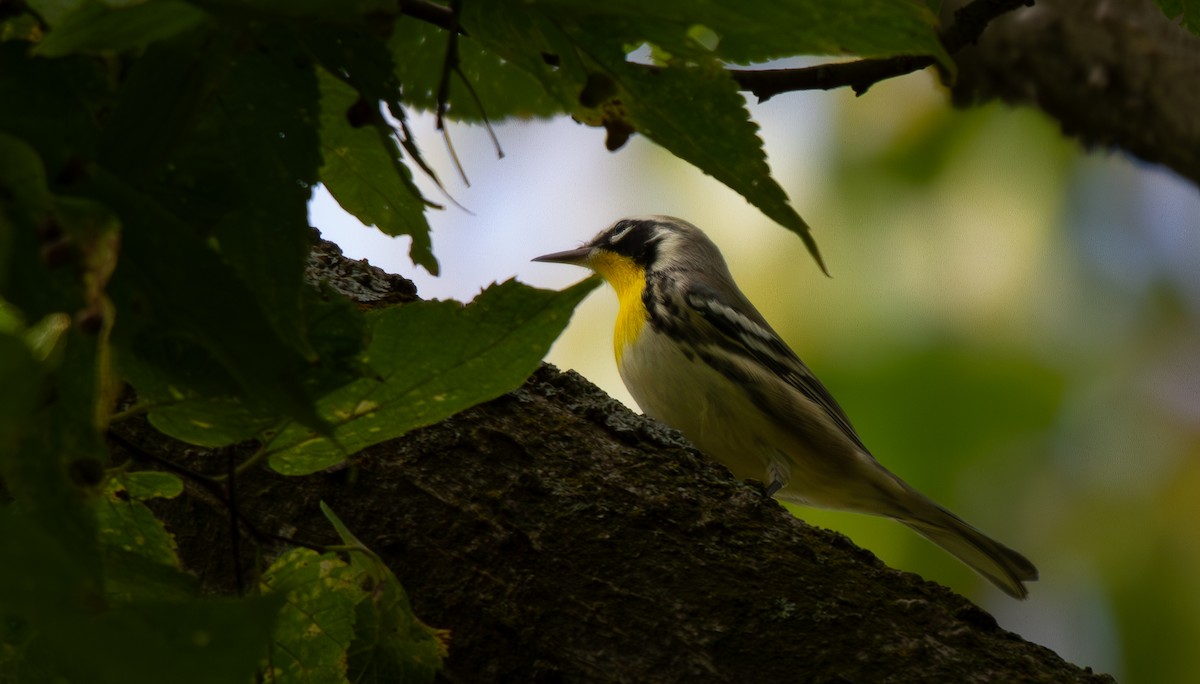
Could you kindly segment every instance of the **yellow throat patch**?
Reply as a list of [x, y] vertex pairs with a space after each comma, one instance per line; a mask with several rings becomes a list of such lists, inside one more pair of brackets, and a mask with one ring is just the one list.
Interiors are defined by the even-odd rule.
[[614, 354], [619, 365], [625, 349], [636, 340], [647, 320], [647, 313], [642, 300], [642, 295], [645, 285], [645, 270], [628, 257], [600, 250], [586, 265], [603, 277], [614, 289], [618, 297], [619, 307], [614, 333]]

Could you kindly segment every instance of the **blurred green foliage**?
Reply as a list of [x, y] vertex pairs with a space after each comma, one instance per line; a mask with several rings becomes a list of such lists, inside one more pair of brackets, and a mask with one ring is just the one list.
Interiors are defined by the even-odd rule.
[[[829, 147], [830, 190], [815, 213], [846, 227], [821, 237], [827, 253], [838, 253], [833, 284], [803, 281], [777, 289], [795, 274], [782, 258], [743, 286], [776, 291], [770, 317], [838, 397], [875, 456], [925, 493], [1033, 559], [1042, 573], [1027, 602], [1013, 606], [935, 548], [892, 522], [796, 507], [795, 514], [817, 525], [835, 527], [891, 564], [948, 584], [984, 602], [1007, 628], [1128, 682], [1191, 682], [1200, 665], [1194, 645], [1200, 638], [1200, 535], [1192, 523], [1200, 514], [1200, 274], [1193, 264], [1200, 245], [1200, 201], [1195, 188], [1161, 171], [1138, 169], [1122, 158], [1083, 156], [1039, 115], [993, 106], [965, 112], [948, 112], [918, 84], [896, 83], [881, 88], [874, 103], [843, 103], [838, 143]], [[886, 126], [889, 134], [874, 137], [856, 132]]]

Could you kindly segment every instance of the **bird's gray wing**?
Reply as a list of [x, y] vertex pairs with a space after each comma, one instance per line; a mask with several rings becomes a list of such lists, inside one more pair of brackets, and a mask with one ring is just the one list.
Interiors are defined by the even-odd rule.
[[714, 332], [721, 337], [715, 343], [747, 360], [761, 365], [822, 409], [837, 426], [859, 447], [867, 451], [844, 411], [830, 393], [810, 370], [770, 327], [744, 296], [736, 304], [709, 286], [696, 284], [681, 294], [688, 308], [709, 324]]

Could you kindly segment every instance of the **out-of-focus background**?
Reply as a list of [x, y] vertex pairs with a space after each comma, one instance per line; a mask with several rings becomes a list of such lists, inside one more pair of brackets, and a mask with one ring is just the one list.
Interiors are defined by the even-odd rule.
[[[771, 223], [736, 194], [638, 136], [616, 154], [604, 151], [604, 132], [565, 120], [507, 123], [495, 129], [507, 156], [499, 160], [484, 129], [452, 124], [450, 134], [471, 186], [459, 179], [429, 116], [415, 119], [418, 140], [457, 203], [430, 216], [442, 277], [432, 278], [407, 261], [407, 243], [362, 226], [321, 191], [312, 203], [312, 222], [352, 256], [415, 279], [423, 297], [470, 300], [483, 286], [515, 276], [527, 283], [557, 289], [586, 275], [568, 266], [529, 263], [531, 257], [576, 246], [619, 217], [652, 213], [674, 214], [700, 225], [719, 244], [743, 290], [838, 398], [879, 460], [920, 490], [1036, 562], [1042, 577], [1024, 603], [1010, 600], [941, 551], [892, 521], [796, 508], [808, 522], [842, 531], [890, 564], [953, 587], [995, 614], [1002, 626], [1123, 682], [1192, 682], [1200, 667], [1200, 392], [1200, 192], [1171, 174], [1104, 151], [1086, 154], [1038, 112], [995, 106], [955, 112], [927, 73], [881, 83], [860, 99], [846, 92], [789, 94], [753, 108], [775, 176], [812, 227], [833, 277], [822, 276], [796, 236]], [[615, 297], [604, 287], [587, 299], [549, 356], [551, 363], [576, 370], [632, 406], [610, 356]]]

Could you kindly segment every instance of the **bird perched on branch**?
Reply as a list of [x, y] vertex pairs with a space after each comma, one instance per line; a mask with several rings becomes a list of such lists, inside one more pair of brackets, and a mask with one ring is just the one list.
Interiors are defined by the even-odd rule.
[[721, 462], [738, 478], [763, 480], [767, 495], [810, 506], [853, 511], [894, 518], [945, 549], [1014, 598], [1026, 597], [1024, 582], [1037, 579], [1037, 569], [1024, 556], [992, 539], [926, 497], [881, 465], [870, 453], [831, 394], [774, 331], [736, 285], [718, 248], [700, 229], [680, 219], [663, 215], [621, 219], [580, 248], [537, 257], [535, 261], [581, 265], [601, 275], [615, 289], [619, 304], [613, 344], [620, 375], [637, 403], [647, 415], [679, 430], [702, 451]]

